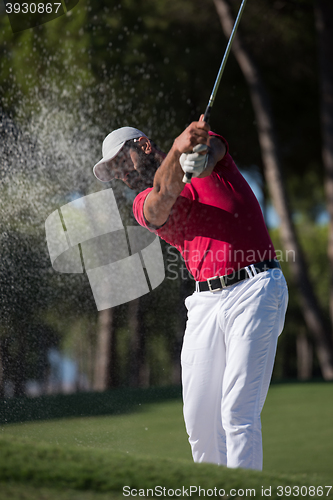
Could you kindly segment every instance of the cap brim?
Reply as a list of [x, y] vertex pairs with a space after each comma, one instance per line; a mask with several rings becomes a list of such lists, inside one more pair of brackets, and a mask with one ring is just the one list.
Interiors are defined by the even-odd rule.
[[96, 178], [101, 181], [103, 182], [107, 182], [111, 181], [114, 177], [114, 175], [112, 175], [112, 173], [108, 167], [107, 169], [106, 162], [102, 161], [98, 163], [93, 167], [93, 172]]
[[125, 143], [124, 142], [118, 145], [110, 151], [107, 156], [101, 159], [93, 168], [93, 173], [97, 179], [103, 182], [108, 182], [115, 178], [114, 177], [111, 166], [106, 163], [114, 159], [123, 147]]

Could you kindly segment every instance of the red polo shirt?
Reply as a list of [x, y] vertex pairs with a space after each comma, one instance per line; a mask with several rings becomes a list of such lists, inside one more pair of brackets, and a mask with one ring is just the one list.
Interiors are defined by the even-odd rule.
[[238, 269], [257, 262], [276, 257], [273, 245], [266, 227], [260, 206], [249, 185], [239, 171], [228, 151], [228, 143], [219, 135], [227, 146], [227, 152], [222, 160], [218, 163], [210, 176], [201, 179], [193, 178], [191, 184], [185, 184], [184, 188], [174, 205], [166, 223], [158, 229], [151, 228], [145, 219], [143, 213], [143, 206], [147, 195], [154, 188], [150, 188], [138, 194], [133, 203], [133, 209], [134, 215], [139, 224], [147, 228], [178, 249], [181, 253], [188, 269], [196, 281], [203, 281], [211, 277], [229, 274]]

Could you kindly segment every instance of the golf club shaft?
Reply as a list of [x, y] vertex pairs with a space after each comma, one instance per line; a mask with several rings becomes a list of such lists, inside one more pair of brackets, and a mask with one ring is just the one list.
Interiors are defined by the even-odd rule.
[[[226, 65], [231, 48], [233, 41], [237, 31], [238, 26], [244, 10], [247, 0], [242, 0], [242, 1], [235, 23], [229, 39], [217, 77], [204, 115], [203, 121], [208, 123], [210, 116], [212, 107], [217, 93], [224, 70]], [[191, 182], [192, 174], [187, 172], [184, 177], [183, 181], [185, 180], [186, 184]]]

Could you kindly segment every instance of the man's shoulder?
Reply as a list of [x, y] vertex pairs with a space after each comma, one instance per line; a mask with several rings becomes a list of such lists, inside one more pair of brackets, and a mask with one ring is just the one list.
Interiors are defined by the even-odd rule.
[[133, 203], [133, 205], [139, 203], [141, 202], [139, 201], [145, 200], [145, 199], [149, 193], [153, 190], [153, 187], [150, 187], [138, 193], [135, 197]]
[[219, 139], [225, 144], [226, 148], [226, 156], [229, 152], [229, 145], [227, 141], [223, 136], [212, 131], [209, 131], [209, 135], [212, 137], [215, 137]]

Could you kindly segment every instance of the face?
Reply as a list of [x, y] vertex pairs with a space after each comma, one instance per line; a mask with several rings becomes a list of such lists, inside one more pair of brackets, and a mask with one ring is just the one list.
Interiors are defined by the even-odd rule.
[[141, 191], [149, 187], [152, 187], [155, 173], [160, 164], [154, 157], [153, 153], [147, 154], [141, 151], [125, 146], [119, 153], [116, 158], [112, 160], [112, 171], [114, 174], [115, 178], [121, 179], [129, 188], [137, 191]]

